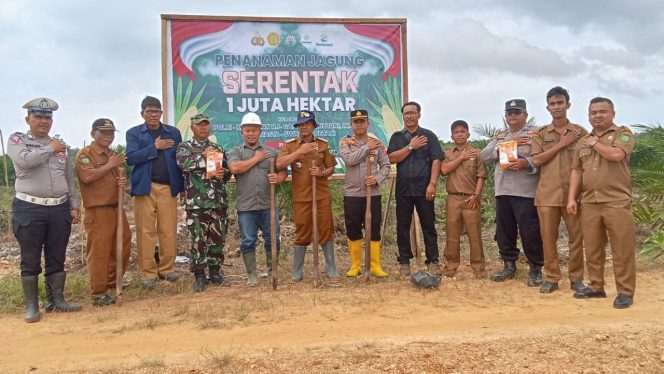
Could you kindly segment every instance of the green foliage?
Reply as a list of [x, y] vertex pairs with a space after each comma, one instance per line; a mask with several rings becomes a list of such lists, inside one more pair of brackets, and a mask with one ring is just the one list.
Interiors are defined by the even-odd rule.
[[[3, 155], [0, 161], [0, 181], [1, 179], [0, 185], [7, 187], [14, 185], [15, 177], [15, 172], [13, 164], [11, 160], [8, 155]], [[5, 178], [5, 172], [7, 175], [7, 181]]]
[[635, 188], [633, 213], [636, 222], [645, 225], [654, 233], [644, 242], [642, 253], [654, 259], [664, 254], [664, 128], [660, 125], [637, 125], [633, 127], [638, 128], [636, 147], [630, 158], [630, 162], [633, 184]]

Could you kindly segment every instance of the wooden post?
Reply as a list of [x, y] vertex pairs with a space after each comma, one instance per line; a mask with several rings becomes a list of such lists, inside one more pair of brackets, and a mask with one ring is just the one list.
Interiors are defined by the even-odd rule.
[[[270, 186], [270, 225], [271, 241], [272, 279], [272, 286], [273, 290], [277, 290], [278, 284], [278, 277], [277, 273], [278, 265], [277, 239], [276, 232], [277, 227], [276, 208], [276, 185], [271, 183]], [[275, 158], [271, 156], [270, 163], [270, 172], [271, 174], [275, 172]]]
[[[371, 206], [371, 186], [365, 184], [366, 188], [366, 206], [365, 215], [364, 230], [365, 228], [364, 237], [365, 263], [365, 281], [368, 282], [370, 278], [371, 246], [372, 217]], [[375, 156], [370, 152], [369, 156], [367, 159], [367, 177], [370, 177], [372, 174], [372, 166]]]
[[[124, 224], [123, 220], [124, 212], [123, 206], [124, 192], [124, 188], [119, 187], [118, 190], [117, 224], [116, 233], [116, 303], [119, 307], [122, 301], [123, 263], [123, 234]], [[124, 176], [124, 167], [120, 166], [118, 169], [118, 175], [120, 179]]]
[[[317, 206], [317, 176], [311, 175], [312, 197], [312, 209], [313, 229], [312, 238], [313, 260], [314, 286], [317, 288], [320, 284], [319, 254], [319, 238], [318, 229]], [[317, 148], [313, 151], [312, 167], [316, 166], [317, 152]]]

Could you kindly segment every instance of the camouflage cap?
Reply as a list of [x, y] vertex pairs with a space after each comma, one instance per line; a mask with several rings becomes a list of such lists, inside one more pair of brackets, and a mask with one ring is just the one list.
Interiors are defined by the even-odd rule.
[[206, 121], [209, 123], [210, 123], [210, 118], [204, 113], [199, 113], [194, 116], [191, 117], [191, 124], [197, 124], [201, 122]]
[[60, 106], [55, 101], [49, 98], [44, 97], [40, 97], [31, 100], [24, 104], [23, 108], [28, 110], [28, 114], [33, 114], [41, 116], [50, 117], [52, 116], [52, 112], [57, 110]]

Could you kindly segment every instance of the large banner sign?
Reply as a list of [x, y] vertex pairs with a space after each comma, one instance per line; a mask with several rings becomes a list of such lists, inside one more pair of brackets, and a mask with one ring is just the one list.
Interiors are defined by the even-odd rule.
[[304, 110], [315, 112], [319, 126], [315, 132], [316, 136], [326, 139], [336, 152], [340, 138], [350, 134], [349, 111], [366, 108], [370, 114], [371, 132], [387, 143], [392, 132], [402, 129], [400, 110], [405, 91], [405, 20], [350, 19], [346, 20], [276, 19], [162, 15], [165, 120], [179, 128], [185, 139], [191, 138], [190, 117], [204, 111], [212, 120], [212, 132], [217, 142], [228, 149], [241, 143], [240, 124], [242, 116], [249, 112], [259, 113], [263, 124], [262, 142], [279, 149], [284, 141], [297, 136], [297, 130], [293, 125], [298, 112]]

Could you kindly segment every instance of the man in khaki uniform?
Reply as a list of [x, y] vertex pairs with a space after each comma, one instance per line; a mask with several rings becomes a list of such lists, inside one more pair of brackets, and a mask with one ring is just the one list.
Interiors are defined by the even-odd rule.
[[479, 157], [480, 150], [468, 145], [469, 129], [468, 123], [460, 119], [451, 124], [452, 138], [455, 144], [452, 148], [444, 151], [445, 157], [441, 165], [441, 174], [447, 176], [446, 189], [448, 194], [446, 216], [446, 247], [444, 253], [445, 264], [444, 275], [450, 277], [454, 275], [460, 263], [460, 237], [465, 226], [470, 244], [470, 264], [476, 276], [482, 278], [486, 277], [485, 264], [481, 233], [481, 216], [480, 197], [487, 174], [486, 166]]
[[[567, 208], [568, 212], [574, 214], [581, 213], [587, 269], [591, 285], [573, 294], [575, 298], [605, 298], [604, 283], [605, 249], [607, 242], [607, 231], [611, 246], [617, 295], [613, 304], [614, 308], [623, 309], [632, 305], [636, 282], [635, 267], [635, 233], [634, 222], [631, 208], [632, 190], [629, 167], [629, 158], [635, 146], [635, 136], [627, 126], [618, 127], [613, 121], [615, 116], [613, 103], [609, 98], [597, 97], [590, 101], [589, 112], [589, 119], [593, 129], [592, 133], [580, 139], [573, 162]], [[580, 205], [577, 200], [580, 194]]]
[[[93, 306], [106, 306], [116, 302], [114, 297], [106, 293], [109, 289], [116, 286], [116, 250], [122, 251], [122, 270], [124, 275], [128, 265], [131, 246], [131, 231], [121, 203], [118, 199], [119, 188], [125, 189], [127, 182], [126, 176], [120, 174], [118, 168], [123, 167], [126, 160], [126, 155], [115, 153], [110, 147], [115, 137], [116, 128], [110, 119], [100, 118], [93, 122], [92, 126], [91, 135], [94, 140], [91, 144], [81, 149], [76, 158], [75, 166], [83, 202], [85, 209], [83, 221], [87, 235], [86, 248], [86, 259], [92, 295]], [[122, 211], [123, 227], [122, 248], [117, 248], [117, 234], [118, 210]]]
[[306, 248], [312, 241], [313, 226], [312, 213], [312, 176], [316, 177], [317, 207], [317, 220], [319, 240], [325, 258], [327, 278], [337, 278], [338, 274], [335, 263], [333, 239], [334, 235], [334, 226], [331, 205], [331, 197], [328, 185], [328, 178], [333, 174], [334, 168], [337, 163], [335, 158], [331, 155], [328, 143], [323, 139], [314, 136], [313, 131], [318, 126], [313, 112], [307, 111], [300, 111], [297, 116], [297, 121], [294, 125], [299, 131], [300, 136], [286, 141], [276, 161], [276, 169], [284, 169], [290, 165], [292, 174], [292, 194], [294, 218], [296, 226], [296, 235], [294, 247], [293, 281], [301, 281], [304, 277], [303, 271]]
[[569, 249], [568, 272], [571, 290], [579, 291], [585, 287], [583, 280], [584, 273], [583, 242], [580, 217], [567, 213], [566, 209], [572, 160], [580, 137], [586, 136], [588, 132], [582, 126], [570, 122], [567, 116], [567, 111], [570, 107], [569, 94], [564, 88], [557, 86], [549, 90], [546, 97], [548, 110], [552, 117], [552, 123], [539, 129], [532, 140], [533, 163], [540, 168], [540, 178], [535, 197], [535, 203], [538, 213], [544, 253], [544, 281], [540, 289], [540, 293], [551, 293], [559, 288], [558, 283], [561, 277], [557, 244], [561, 216], [565, 224], [569, 237]]

